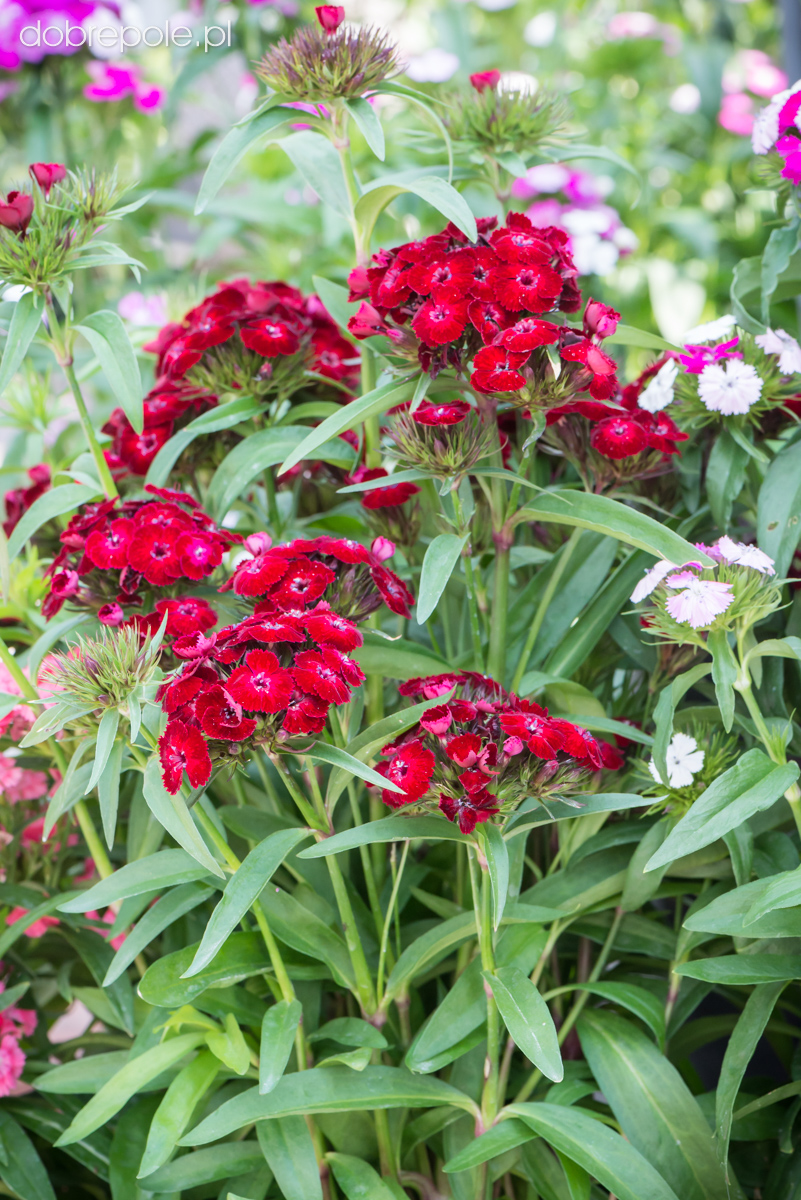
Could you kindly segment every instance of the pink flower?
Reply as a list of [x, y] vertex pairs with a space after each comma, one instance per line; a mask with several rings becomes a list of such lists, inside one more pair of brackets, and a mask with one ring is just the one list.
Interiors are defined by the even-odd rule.
[[677, 622], [689, 624], [693, 629], [703, 628], [711, 624], [717, 616], [726, 611], [733, 601], [732, 584], [698, 579], [686, 571], [679, 575], [671, 577], [667, 582], [672, 586], [681, 586], [682, 590], [669, 597], [666, 603], [666, 610]]
[[12, 1034], [7, 1034], [0, 1039], [0, 1097], [7, 1097], [11, 1095], [21, 1076], [26, 1060], [26, 1056], [19, 1048], [16, 1038]]
[[[26, 936], [30, 938], [38, 938], [44, 935], [48, 928], [59, 924], [58, 919], [54, 917], [45, 915], [35, 921], [24, 931]], [[15, 923], [22, 918], [26, 916], [28, 910], [21, 907], [15, 907], [10, 911], [6, 917], [6, 924], [7, 926]]]
[[729, 132], [742, 136], [749, 136], [752, 132], [754, 125], [754, 110], [753, 99], [745, 93], [739, 92], [723, 96], [717, 122]]
[[644, 577], [636, 586], [630, 598], [632, 602], [637, 603], [648, 597], [670, 572], [677, 569], [676, 565], [667, 560], [660, 560], [653, 567], [646, 571]]
[[0, 754], [0, 794], [9, 803], [13, 804], [18, 802], [39, 799], [47, 794], [50, 782], [45, 772], [26, 769], [18, 766], [12, 758]]
[[133, 291], [128, 293], [120, 299], [117, 305], [117, 309], [121, 317], [132, 325], [148, 327], [161, 327], [167, 323], [168, 319], [164, 295], [158, 294], [152, 294], [148, 296], [139, 291]]
[[95, 61], [87, 63], [87, 71], [94, 81], [84, 87], [84, 95], [94, 102], [106, 102], [119, 101], [132, 96], [135, 105], [140, 111], [148, 112], [161, 106], [165, 96], [163, 89], [142, 80], [138, 66], [127, 67], [119, 64]]

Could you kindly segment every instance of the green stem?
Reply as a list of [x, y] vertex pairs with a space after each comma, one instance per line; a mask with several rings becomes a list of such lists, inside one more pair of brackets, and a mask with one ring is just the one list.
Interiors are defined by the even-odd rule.
[[[748, 668], [741, 661], [739, 674], [734, 686], [743, 699], [763, 744], [771, 760], [779, 765], [786, 764], [786, 754], [779, 749], [775, 738], [772, 738], [756, 698], [753, 693]], [[784, 793], [789, 805], [797, 830], [801, 835], [801, 789], [797, 783], [793, 783]]]
[[334, 891], [346, 944], [354, 973], [356, 985], [356, 994], [363, 1011], [368, 1018], [375, 1014], [377, 1008], [372, 978], [361, 941], [344, 878], [335, 855], [327, 855], [326, 860]]
[[313, 829], [323, 832], [327, 832], [327, 821], [323, 823], [297, 785], [288, 767], [278, 753], [270, 756], [273, 763], [281, 777], [291, 797], [295, 802], [307, 824]]
[[[359, 848], [361, 862], [371, 911], [376, 929], [377, 938], [381, 939], [384, 925], [384, 919], [368, 846], [362, 844]], [[358, 826], [363, 823], [354, 784], [348, 783], [348, 793], [354, 826]]]
[[109, 878], [114, 872], [113, 867], [84, 800], [82, 799], [75, 804], [74, 811], [83, 836], [101, 879]]
[[[472, 547], [469, 538], [461, 552], [461, 557], [467, 592], [471, 634], [476, 670], [483, 674], [483, 653], [479, 615], [472, 561]], [[465, 522], [463, 510], [457, 491], [453, 491], [451, 495], [460, 535], [469, 532], [469, 523]]]
[[383, 993], [385, 962], [388, 946], [389, 933], [392, 923], [394, 909], [396, 904], [410, 844], [409, 840], [405, 840], [399, 866], [396, 872], [381, 935], [377, 975], [376, 990], [377, 995], [381, 997]]
[[273, 471], [268, 467], [263, 473], [263, 481], [265, 489], [267, 504], [267, 513], [276, 538], [281, 537], [281, 521], [277, 506], [275, 486]]
[[[484, 1073], [485, 1079], [481, 1103], [482, 1120], [485, 1129], [490, 1128], [496, 1118], [498, 1109], [499, 1058], [500, 1050], [500, 1020], [496, 1002], [489, 988], [485, 985], [487, 1009], [487, 1054]], [[478, 867], [474, 860], [474, 853], [468, 848], [468, 857], [482, 968], [486, 972], [494, 974], [495, 965], [491, 913], [491, 892], [489, 874], [486, 868], [482, 868], [478, 879]]]
[[582, 530], [576, 527], [562, 549], [539, 603], [511, 684], [511, 691], [516, 692], [520, 685], [549, 607], [558, 586], [581, 536]]
[[499, 682], [504, 682], [506, 666], [506, 644], [509, 586], [510, 564], [510, 548], [496, 546], [492, 615], [487, 670], [488, 675]]

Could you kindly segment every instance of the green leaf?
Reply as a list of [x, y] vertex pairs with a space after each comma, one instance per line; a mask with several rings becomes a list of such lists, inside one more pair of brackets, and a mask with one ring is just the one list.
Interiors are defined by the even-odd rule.
[[14, 376], [22, 364], [41, 323], [44, 309], [35, 293], [30, 291], [23, 294], [15, 304], [14, 309], [8, 329], [0, 363], [0, 398], [4, 394]]
[[524, 1121], [505, 1117], [475, 1139], [463, 1150], [447, 1162], [444, 1169], [449, 1173], [470, 1170], [538, 1137], [536, 1133]]
[[727, 1044], [716, 1091], [715, 1127], [718, 1158], [724, 1168], [727, 1183], [729, 1183], [728, 1155], [733, 1119], [733, 1110], [744, 1075], [775, 1006], [786, 984], [779, 982], [757, 986], [749, 997]]
[[777, 767], [761, 750], [754, 748], [745, 753], [734, 766], [713, 781], [670, 833], [645, 867], [649, 871], [707, 846], [755, 814], [771, 806], [799, 776], [799, 766], [795, 763]]
[[219, 902], [210, 918], [195, 957], [182, 978], [189, 978], [196, 975], [212, 961], [229, 936], [252, 906], [284, 859], [299, 843], [310, 836], [305, 828], [278, 831], [266, 838], [247, 855], [241, 865], [229, 879]]
[[147, 473], [146, 483], [162, 487], [168, 483], [172, 469], [181, 455], [196, 438], [229, 429], [259, 414], [263, 407], [252, 396], [239, 397], [200, 415], [168, 440], [157, 453]]
[[471, 839], [459, 831], [458, 827], [443, 817], [433, 815], [415, 816], [404, 816], [398, 815], [366, 823], [324, 839], [316, 845], [300, 852], [298, 858], [309, 859], [325, 857], [361, 846], [417, 838], [428, 840], [440, 840], [457, 841], [469, 843]]
[[400, 1068], [369, 1065], [363, 1072], [354, 1072], [345, 1067], [320, 1067], [284, 1076], [270, 1093], [261, 1096], [256, 1086], [227, 1101], [182, 1139], [182, 1144], [193, 1146], [215, 1141], [253, 1122], [288, 1116], [318, 1113], [399, 1108], [420, 1108], [451, 1105], [476, 1115], [476, 1104], [461, 1091], [437, 1079], [416, 1076]]
[[288, 453], [278, 469], [278, 474], [283, 474], [305, 459], [313, 457], [318, 460], [321, 456], [319, 450], [325, 443], [344, 432], [359, 425], [372, 416], [379, 415], [410, 397], [414, 389], [412, 376], [401, 381], [393, 380], [376, 388], [357, 399], [342, 407], [340, 411], [327, 418], [310, 432], [305, 428], [303, 441]]
[[149, 908], [127, 936], [117, 951], [102, 982], [102, 987], [108, 987], [118, 978], [144, 949], [169, 926], [208, 899], [214, 890], [200, 883], [187, 883], [173, 889]]
[[605, 339], [606, 344], [618, 344], [653, 350], [662, 352], [667, 351], [675, 351], [680, 349], [656, 334], [623, 324], [618, 324], [615, 333]]
[[639, 173], [633, 165], [613, 150], [603, 145], [568, 143], [566, 148], [561, 146], [558, 151], [558, 162], [566, 161], [584, 158], [599, 159], [613, 164], [625, 170], [639, 181]]
[[263, 1165], [263, 1155], [257, 1143], [253, 1140], [226, 1143], [208, 1150], [182, 1156], [164, 1165], [142, 1181], [142, 1190], [147, 1194], [171, 1193], [171, 1199], [190, 1189], [233, 1178], [250, 1172]]
[[765, 325], [754, 315], [753, 306], [759, 300], [761, 292], [761, 275], [762, 261], [761, 256], [755, 256], [746, 259], [742, 259], [735, 265], [730, 293], [732, 304], [732, 310], [740, 327], [753, 334], [761, 334], [765, 332]]
[[175, 1008], [191, 1002], [210, 987], [222, 988], [270, 969], [270, 962], [261, 936], [251, 933], [232, 934], [212, 964], [188, 981], [181, 977], [195, 954], [197, 946], [189, 946], [157, 959], [146, 971], [139, 984], [138, 991], [143, 1000], [156, 1007]]
[[138, 1171], [139, 1178], [149, 1175], [167, 1162], [173, 1153], [179, 1140], [191, 1121], [195, 1108], [211, 1086], [219, 1072], [219, 1062], [211, 1052], [201, 1050], [199, 1054], [172, 1080], [151, 1122], [144, 1151]]
[[403, 794], [403, 789], [394, 784], [376, 771], [348, 753], [333, 745], [318, 740], [309, 750], [304, 752], [304, 756], [312, 760], [329, 764], [342, 769], [376, 786]]
[[[226, 456], [214, 474], [206, 496], [206, 508], [221, 521], [233, 503], [256, 477], [268, 468], [276, 466], [283, 459], [301, 461], [293, 458], [311, 437], [308, 427], [288, 425], [260, 430], [238, 443]], [[350, 470], [355, 459], [352, 449], [346, 442], [322, 437], [315, 443], [315, 457]], [[312, 433], [317, 434], [328, 422], [324, 421]]]
[[385, 140], [383, 128], [379, 117], [376, 111], [368, 101], [360, 97], [345, 99], [345, 106], [363, 135], [369, 147], [380, 161], [384, 161], [385, 155]]
[[673, 720], [676, 708], [683, 697], [698, 681], [710, 673], [712, 667], [708, 664], [699, 664], [675, 679], [661, 691], [654, 713], [654, 721], [656, 729], [653, 746], [653, 757], [662, 782], [667, 784], [668, 774], [666, 759], [667, 750], [673, 735]]
[[81, 323], [74, 327], [89, 343], [116, 398], [119, 402], [135, 431], [140, 434], [143, 429], [143, 390], [138, 361], [124, 324], [118, 313], [110, 310], [101, 310], [83, 319]]
[[343, 330], [347, 330], [348, 321], [359, 309], [361, 303], [348, 301], [349, 289], [320, 276], [312, 275], [312, 282], [315, 290], [330, 316]]
[[506, 902], [509, 885], [509, 856], [507, 846], [499, 827], [489, 822], [482, 827], [483, 847], [486, 858], [491, 888], [493, 929], [497, 930], [500, 925]]
[[372, 1166], [362, 1160], [351, 1155], [339, 1153], [328, 1153], [327, 1158], [337, 1183], [348, 1200], [397, 1200], [397, 1193], [390, 1190]]
[[678, 964], [674, 968], [675, 973], [685, 977], [723, 985], [744, 986], [795, 980], [800, 977], [798, 956], [771, 954], [742, 954], [726, 956]]
[[391, 177], [379, 180], [365, 190], [355, 207], [355, 217], [362, 227], [365, 244], [369, 244], [376, 221], [383, 210], [400, 195], [410, 193], [418, 196], [460, 229], [471, 242], [475, 242], [478, 236], [475, 218], [465, 200], [455, 188], [444, 179], [433, 175], [406, 182], [392, 182]]
[[759, 492], [757, 508], [757, 535], [759, 547], [774, 559], [776, 571], [779, 577], [785, 576], [801, 537], [801, 440], [782, 449], [773, 460], [767, 470]]
[[106, 710], [101, 719], [98, 730], [94, 760], [88, 788], [92, 790], [96, 785], [107, 763], [113, 747], [119, 724], [119, 710], [115, 708]]
[[766, 325], [770, 325], [770, 301], [778, 285], [780, 276], [787, 270], [792, 256], [798, 247], [799, 237], [799, 219], [797, 215], [785, 225], [777, 227], [772, 230], [762, 254], [761, 284], [762, 320]]
[[312, 130], [301, 130], [284, 136], [276, 143], [287, 155], [295, 168], [320, 199], [342, 217], [351, 218], [352, 208], [339, 155], [329, 138]]
[[42, 917], [54, 913], [65, 898], [65, 893], [58, 893], [39, 904], [27, 910], [23, 916], [6, 928], [0, 936], [0, 958], [6, 953], [25, 932], [32, 925]]
[[200, 867], [191, 855], [180, 849], [167, 849], [131, 862], [118, 869], [113, 874], [59, 906], [59, 911], [70, 913], [83, 913], [104, 908], [120, 900], [199, 879], [207, 874], [206, 870]]
[[224, 873], [207, 848], [199, 833], [186, 803], [180, 795], [173, 796], [164, 788], [158, 755], [150, 757], [144, 773], [144, 797], [155, 818], [189, 855], [214, 875], [224, 879]]
[[375, 1026], [360, 1018], [351, 1018], [343, 1017], [330, 1020], [308, 1036], [308, 1041], [312, 1043], [324, 1040], [331, 1040], [344, 1045], [358, 1048], [367, 1047], [374, 1049], [387, 1049], [389, 1044], [383, 1034]]
[[768, 639], [753, 646], [746, 652], [745, 662], [746, 666], [754, 659], [770, 656], [795, 659], [801, 662], [801, 639], [793, 635], [782, 639]]
[[[512, 1104], [506, 1111], [510, 1116], [520, 1118], [552, 1147], [583, 1167], [619, 1200], [670, 1200], [678, 1200], [675, 1193], [648, 1161], [626, 1140], [586, 1113], [576, 1108], [544, 1103]], [[446, 1164], [446, 1170], [454, 1170], [452, 1164]]]
[[651, 857], [662, 844], [669, 826], [667, 820], [662, 820], [650, 827], [641, 839], [630, 859], [619, 907], [626, 912], [633, 912], [641, 908], [651, 900], [661, 883], [664, 869], [646, 872], [645, 867]]
[[673, 531], [645, 514], [607, 497], [566, 490], [555, 490], [541, 493], [530, 505], [518, 512], [517, 518], [526, 521], [539, 521], [574, 526], [599, 532], [654, 555], [680, 564], [694, 559], [712, 567], [713, 561]]
[[705, 478], [707, 496], [715, 523], [724, 533], [728, 530], [733, 504], [740, 494], [745, 480], [746, 468], [749, 456], [743, 447], [734, 440], [728, 431], [724, 428], [714, 442], [709, 458]]
[[426, 550], [422, 565], [417, 602], [417, 620], [420, 625], [425, 624], [434, 612], [453, 572], [468, 538], [468, 533], [461, 537], [454, 534], [440, 534], [432, 540]]
[[494, 974], [487, 971], [482, 972], [486, 984], [491, 988], [501, 1016], [514, 1042], [538, 1069], [548, 1078], [556, 1082], [563, 1080], [564, 1072], [556, 1030], [549, 1009], [534, 983], [518, 967], [497, 968]]
[[665, 1041], [665, 1027], [664, 1004], [651, 992], [635, 984], [615, 981], [596, 981], [585, 983], [573, 983], [554, 989], [546, 994], [548, 998], [574, 990], [585, 991], [608, 1000], [632, 1013], [645, 1023], [654, 1034], [661, 1046]]
[[213, 1030], [206, 1033], [206, 1042], [213, 1055], [221, 1061], [228, 1069], [241, 1076], [246, 1074], [250, 1066], [250, 1053], [246, 1042], [236, 1019], [231, 1012], [224, 1016], [223, 1030]]
[[0, 1110], [0, 1179], [19, 1200], [55, 1200], [55, 1195], [46, 1171], [32, 1143], [25, 1132], [9, 1113]]
[[298, 1000], [281, 1000], [268, 1009], [264, 1016], [261, 1031], [261, 1042], [259, 1068], [259, 1090], [262, 1095], [272, 1091], [283, 1075], [293, 1047], [298, 1026], [302, 1016], [302, 1006]]
[[303, 1116], [297, 1115], [260, 1122], [257, 1126], [258, 1143], [285, 1200], [322, 1200], [323, 1192], [310, 1131]]
[[451, 669], [450, 664], [426, 646], [406, 639], [388, 639], [368, 630], [364, 631], [364, 644], [351, 653], [367, 675], [384, 675], [397, 680], [404, 680], [432, 674], [441, 674]]
[[792, 871], [778, 874], [758, 882], [759, 894], [754, 897], [745, 917], [745, 925], [750, 924], [771, 912], [801, 905], [801, 866]]
[[686, 918], [685, 928], [691, 931], [709, 932], [734, 936], [771, 938], [785, 936], [801, 936], [801, 909], [797, 908], [797, 871], [779, 874], [754, 881], [725, 892]]
[[127, 1063], [104, 1085], [80, 1111], [55, 1145], [67, 1145], [86, 1137], [108, 1121], [135, 1095], [166, 1070], [175, 1065], [202, 1042], [204, 1035], [192, 1033], [181, 1035], [145, 1051]]
[[29, 980], [24, 982], [10, 988], [5, 988], [0, 995], [0, 1012], [1, 1012], [16, 1004], [26, 993], [30, 985]]
[[727, 734], [731, 730], [734, 718], [735, 702], [734, 685], [738, 677], [739, 667], [725, 630], [717, 630], [709, 632], [707, 644], [712, 656], [712, 676], [715, 687], [717, 703], [720, 709], [723, 726]]
[[[118, 808], [121, 769], [125, 743], [120, 741], [113, 743], [106, 764], [98, 781], [98, 797], [104, 833], [108, 847], [112, 848], [114, 841]], [[110, 710], [118, 716], [118, 710]], [[102, 719], [109, 715], [107, 712]]]
[[583, 1052], [626, 1138], [651, 1164], [683, 1200], [728, 1200], [726, 1181], [715, 1155], [707, 1124], [700, 1108], [676, 1069], [640, 1030], [622, 1017], [597, 1010], [585, 1011], [577, 1025]]
[[238, 162], [265, 137], [292, 117], [296, 117], [296, 111], [288, 108], [276, 107], [255, 115], [253, 119], [244, 124], [233, 126], [218, 147], [210, 161], [200, 187], [195, 207], [195, 215], [201, 214], [220, 189]]
[[82, 505], [98, 498], [99, 493], [93, 488], [82, 484], [63, 484], [46, 492], [37, 499], [23, 515], [15, 527], [8, 541], [8, 554], [10, 562], [14, 560], [27, 542], [43, 525], [59, 516], [72, 511]]

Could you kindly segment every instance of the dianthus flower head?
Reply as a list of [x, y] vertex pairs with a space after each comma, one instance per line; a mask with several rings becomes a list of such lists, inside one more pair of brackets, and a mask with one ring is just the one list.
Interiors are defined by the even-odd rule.
[[328, 102], [344, 97], [360, 97], [399, 71], [396, 47], [385, 34], [374, 28], [354, 28], [343, 24], [345, 10], [338, 6], [321, 6], [315, 10], [319, 23], [298, 28], [290, 40], [283, 38], [272, 46], [255, 69], [255, 73], [280, 97], [295, 101]]
[[700, 374], [698, 385], [698, 396], [707, 410], [726, 416], [743, 415], [761, 398], [763, 382], [753, 365], [729, 358], [724, 364], [711, 363], [704, 367]]

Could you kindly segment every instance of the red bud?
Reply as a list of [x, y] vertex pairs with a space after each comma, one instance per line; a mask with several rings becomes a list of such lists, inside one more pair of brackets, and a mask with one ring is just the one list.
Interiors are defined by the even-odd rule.
[[21, 193], [17, 191], [8, 192], [6, 203], [0, 203], [0, 224], [11, 231], [24, 235], [32, 217], [34, 204], [32, 196], [26, 193]]
[[29, 166], [29, 172], [34, 179], [42, 189], [47, 197], [52, 186], [66, 177], [66, 167], [57, 163], [34, 163]]
[[345, 16], [345, 11], [343, 6], [323, 5], [315, 8], [315, 12], [320, 25], [326, 33], [330, 35], [335, 33], [344, 20]]
[[481, 93], [488, 89], [495, 89], [500, 81], [501, 73], [498, 69], [471, 74], [470, 77], [470, 82], [474, 89]]

